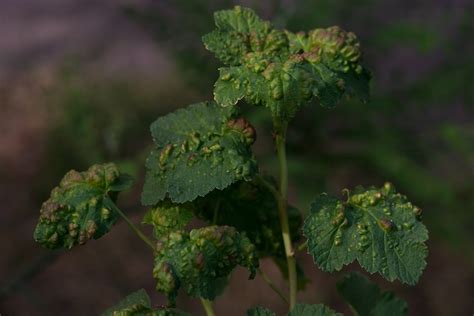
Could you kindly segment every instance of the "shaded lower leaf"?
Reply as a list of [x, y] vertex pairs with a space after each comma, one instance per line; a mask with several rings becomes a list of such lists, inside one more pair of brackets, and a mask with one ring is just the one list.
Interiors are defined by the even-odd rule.
[[344, 277], [337, 285], [338, 291], [347, 303], [349, 303], [356, 315], [361, 316], [402, 316], [407, 315], [407, 303], [401, 299], [394, 296], [393, 292], [382, 292], [376, 284], [372, 283], [365, 277], [359, 273], [351, 273]]
[[[194, 205], [195, 211], [199, 217], [213, 224], [233, 226], [240, 232], [244, 232], [255, 246], [259, 254], [259, 258], [268, 256], [285, 259], [285, 255], [278, 212], [278, 206], [274, 196], [268, 189], [255, 181], [248, 182], [244, 181], [240, 181], [223, 190], [215, 190], [205, 197], [195, 200]], [[295, 207], [289, 207], [288, 212], [290, 228], [292, 235], [292, 241], [295, 242], [302, 238], [300, 234], [302, 222], [301, 213]], [[268, 177], [267, 181], [273, 183], [272, 179]]]
[[84, 172], [70, 171], [64, 176], [59, 185], [52, 190], [50, 198], [41, 206], [39, 221], [34, 233], [34, 240], [49, 249], [64, 248], [69, 249], [76, 245], [84, 244], [91, 239], [98, 239], [110, 230], [118, 216], [111, 205], [116, 199], [119, 192], [130, 187], [132, 182], [129, 176], [120, 173], [116, 166], [112, 163], [94, 165]]
[[338, 313], [326, 306], [321, 304], [314, 305], [304, 304], [296, 304], [296, 305], [288, 314], [288, 316], [342, 316], [342, 314]]
[[150, 299], [148, 295], [144, 289], [141, 289], [129, 295], [119, 303], [105, 311], [101, 316], [189, 316], [189, 314], [175, 309], [161, 309], [153, 310], [151, 304]]
[[416, 284], [426, 264], [427, 249], [425, 242], [428, 238], [428, 233], [425, 226], [420, 221], [421, 210], [407, 201], [406, 197], [396, 192], [391, 184], [387, 183], [381, 189], [371, 188], [366, 190], [360, 186], [352, 193], [348, 193], [349, 199], [344, 202], [324, 194], [320, 195], [312, 205], [311, 212], [304, 224], [304, 233], [308, 240], [308, 248], [315, 261], [322, 270], [330, 272], [337, 270], [357, 259], [361, 266], [369, 272], [373, 273], [377, 272], [390, 281], [397, 279], [407, 284]]
[[171, 302], [174, 302], [179, 288], [184, 288], [190, 296], [206, 298], [212, 300], [220, 293], [226, 284], [227, 279], [232, 270], [238, 265], [245, 267], [250, 270], [250, 278], [254, 278], [258, 264], [258, 258], [254, 247], [247, 237], [238, 233], [235, 228], [226, 226], [210, 226], [205, 228], [195, 229], [189, 233], [182, 231], [172, 232], [158, 241], [153, 274], [157, 282], [157, 290], [166, 294]]
[[277, 315], [273, 312], [265, 308], [261, 307], [256, 307], [247, 311], [247, 316], [274, 316]]

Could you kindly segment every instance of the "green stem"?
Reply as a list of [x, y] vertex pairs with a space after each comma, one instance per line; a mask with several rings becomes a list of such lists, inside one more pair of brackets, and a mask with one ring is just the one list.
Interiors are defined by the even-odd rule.
[[285, 295], [279, 290], [268, 275], [260, 269], [258, 269], [258, 271], [263, 280], [269, 285], [269, 287], [287, 303], [289, 304], [289, 302]]
[[300, 252], [306, 249], [308, 245], [308, 241], [307, 240], [305, 241], [296, 247], [296, 251], [299, 252]]
[[279, 214], [283, 240], [288, 268], [289, 285], [290, 295], [290, 310], [296, 305], [297, 285], [296, 262], [291, 240], [287, 210], [288, 200], [288, 173], [285, 141], [286, 143], [286, 136], [287, 124], [275, 118], [274, 122], [276, 146], [279, 164], [280, 183], [279, 188], [280, 193], [278, 201]]
[[142, 239], [147, 245], [151, 247], [154, 252], [156, 252], [155, 246], [154, 245], [152, 241], [134, 224], [133, 223], [113, 202], [109, 203], [108, 203], [112, 208], [115, 211], [125, 220], [128, 225], [140, 239]]
[[201, 298], [201, 303], [205, 311], [207, 316], [215, 316], [214, 310], [213, 309], [211, 301]]

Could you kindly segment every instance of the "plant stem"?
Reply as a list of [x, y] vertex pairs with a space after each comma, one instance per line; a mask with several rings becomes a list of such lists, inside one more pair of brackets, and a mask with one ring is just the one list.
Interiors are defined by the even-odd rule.
[[290, 311], [296, 305], [297, 284], [296, 266], [295, 255], [292, 246], [287, 210], [288, 190], [288, 173], [285, 141], [286, 143], [286, 136], [287, 124], [278, 119], [274, 119], [275, 136], [276, 146], [279, 163], [280, 185], [279, 184], [280, 197], [278, 201], [279, 214], [283, 240], [288, 268], [288, 272], [290, 296]]
[[205, 311], [207, 316], [215, 316], [214, 310], [213, 309], [211, 301], [207, 300], [203, 298], [201, 298], [201, 303]]
[[269, 287], [287, 303], [289, 304], [289, 302], [285, 295], [279, 290], [267, 274], [260, 269], [258, 269], [258, 271], [263, 280], [269, 285]]
[[113, 202], [109, 202], [111, 203], [108, 203], [113, 209], [115, 211], [125, 220], [128, 225], [140, 239], [142, 239], [147, 245], [151, 247], [154, 252], [156, 252], [155, 246], [154, 245], [152, 241], [134, 224], [131, 221]]
[[307, 240], [305, 241], [296, 247], [296, 251], [299, 252], [300, 252], [306, 249], [308, 245], [308, 241]]

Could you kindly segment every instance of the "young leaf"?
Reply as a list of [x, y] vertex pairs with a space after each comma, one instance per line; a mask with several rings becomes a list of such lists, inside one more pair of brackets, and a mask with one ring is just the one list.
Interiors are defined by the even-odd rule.
[[261, 307], [256, 307], [247, 311], [247, 316], [275, 316], [277, 315], [273, 312], [265, 308]]
[[205, 48], [214, 53], [225, 65], [240, 65], [245, 55], [252, 52], [262, 52], [270, 56], [278, 54], [281, 50], [288, 51], [288, 40], [284, 32], [273, 29], [270, 23], [260, 19], [253, 10], [237, 6], [232, 10], [215, 11], [214, 18], [217, 29], [203, 37], [203, 41]]
[[175, 309], [165, 309], [153, 310], [151, 306], [150, 298], [144, 289], [141, 289], [129, 295], [119, 303], [101, 314], [101, 316], [143, 316], [147, 315], [152, 316], [189, 316], [189, 314], [180, 311]]
[[94, 165], [84, 172], [70, 171], [64, 176], [59, 185], [52, 190], [50, 198], [44, 202], [40, 211], [39, 221], [34, 233], [34, 240], [49, 249], [64, 248], [69, 249], [78, 244], [84, 244], [92, 238], [97, 239], [109, 231], [117, 219], [118, 214], [110, 207], [110, 203], [114, 203], [119, 192], [128, 188], [131, 184], [130, 177], [120, 173], [113, 163]]
[[428, 233], [425, 226], [420, 221], [421, 210], [407, 201], [406, 197], [396, 192], [391, 184], [387, 183], [381, 189], [371, 188], [367, 190], [361, 187], [356, 188], [346, 202], [321, 194], [312, 205], [310, 214], [306, 220], [303, 228], [304, 234], [308, 239], [308, 248], [315, 261], [322, 270], [330, 272], [336, 270], [340, 270], [342, 266], [350, 263], [356, 259], [364, 269], [371, 273], [377, 272], [390, 281], [397, 279], [408, 284], [416, 284], [426, 264], [427, 249], [425, 242], [428, 238]]
[[298, 109], [309, 102], [312, 97], [316, 97], [321, 105], [330, 107], [336, 105], [344, 95], [356, 96], [363, 101], [368, 101], [370, 73], [361, 65], [360, 45], [353, 33], [344, 31], [337, 26], [324, 29], [315, 29], [306, 34], [302, 32], [295, 34], [274, 29], [270, 23], [260, 20], [252, 10], [237, 7], [232, 10], [220, 11], [215, 15], [217, 29], [202, 38], [206, 48], [211, 51], [229, 67], [219, 68], [220, 74], [215, 84], [214, 95], [216, 102], [224, 106], [235, 105], [241, 98], [252, 104], [262, 104], [269, 108], [274, 116], [286, 121], [292, 118]]
[[194, 200], [197, 196], [203, 196], [215, 189], [223, 189], [238, 180], [250, 180], [257, 169], [256, 161], [253, 157], [250, 146], [255, 140], [255, 130], [249, 123], [242, 118], [237, 118], [237, 111], [233, 108], [222, 108], [213, 103], [199, 103], [177, 111], [159, 119], [151, 125], [151, 132], [156, 145], [146, 162], [147, 171], [145, 183], [142, 195], [142, 204], [147, 205], [154, 205], [168, 196], [174, 202], [181, 203]]
[[394, 296], [393, 292], [381, 292], [380, 288], [375, 284], [371, 283], [368, 279], [359, 273], [352, 273], [345, 276], [337, 285], [338, 291], [341, 295], [351, 307], [356, 315], [357, 316], [402, 316], [407, 315], [407, 303], [401, 299]]
[[296, 304], [296, 305], [288, 314], [288, 316], [342, 316], [342, 314], [338, 313], [322, 304], [313, 305], [303, 304]]
[[157, 282], [157, 290], [166, 294], [171, 302], [174, 302], [179, 288], [183, 287], [190, 296], [206, 298], [212, 300], [221, 292], [231, 271], [238, 265], [245, 267], [250, 270], [250, 278], [254, 278], [258, 264], [258, 258], [254, 247], [247, 237], [238, 233], [235, 228], [226, 226], [211, 226], [192, 230], [189, 234], [183, 231], [172, 232], [158, 242], [153, 274]]
[[157, 239], [169, 234], [170, 232], [183, 229], [193, 218], [193, 209], [191, 204], [179, 204], [173, 203], [168, 200], [164, 201], [160, 202], [146, 213], [143, 220], [142, 224], [148, 224], [153, 226], [154, 234]]
[[[286, 258], [285, 255], [278, 212], [278, 206], [276, 201], [269, 189], [254, 181], [247, 182], [240, 181], [221, 191], [215, 190], [203, 198], [196, 199], [194, 203], [197, 216], [210, 222], [219, 225], [226, 225], [234, 227], [240, 232], [245, 234], [255, 246], [260, 257], [272, 256], [270, 257]], [[289, 207], [288, 213], [291, 232], [296, 232], [292, 235], [294, 243], [302, 237], [297, 233], [301, 230], [302, 220], [301, 214], [295, 207]]]

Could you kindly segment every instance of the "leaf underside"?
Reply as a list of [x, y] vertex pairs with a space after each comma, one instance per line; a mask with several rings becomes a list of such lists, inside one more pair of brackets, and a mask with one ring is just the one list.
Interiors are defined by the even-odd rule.
[[203, 196], [215, 189], [222, 189], [239, 180], [250, 180], [257, 169], [256, 162], [249, 147], [255, 139], [255, 131], [245, 120], [238, 118], [236, 109], [219, 107], [214, 103], [198, 103], [160, 118], [151, 125], [151, 132], [155, 143], [155, 147], [146, 161], [147, 174], [142, 195], [142, 204], [147, 205], [153, 205], [168, 197], [174, 202], [181, 203], [193, 200], [199, 196]]
[[380, 288], [375, 284], [370, 282], [368, 279], [359, 273], [351, 273], [344, 277], [337, 285], [338, 291], [344, 299], [351, 307], [356, 314], [356, 316], [404, 316], [408, 314], [407, 309], [408, 311], [407, 303], [401, 299], [394, 296], [393, 292], [381, 292]]
[[322, 106], [331, 107], [337, 104], [345, 95], [356, 97], [364, 102], [368, 101], [370, 74], [363, 66], [359, 43], [355, 35], [336, 26], [323, 29], [315, 29], [307, 33], [301, 32], [295, 34], [288, 31], [277, 30], [268, 22], [261, 20], [252, 10], [238, 6], [231, 10], [220, 11], [215, 14], [216, 30], [204, 36], [203, 41], [206, 48], [215, 54], [227, 67], [220, 68], [220, 75], [215, 84], [214, 95], [216, 102], [224, 106], [234, 105], [242, 99], [251, 104], [262, 104], [269, 108], [274, 116], [284, 120], [290, 120], [299, 108], [315, 97]]
[[350, 197], [344, 202], [324, 194], [320, 195], [312, 205], [311, 213], [305, 221], [303, 231], [308, 240], [308, 249], [318, 266], [324, 271], [330, 272], [339, 270], [345, 265], [357, 260], [364, 269], [371, 273], [377, 272], [390, 281], [397, 279], [404, 283], [412, 285], [417, 282], [426, 264], [427, 249], [425, 242], [428, 238], [428, 232], [420, 220], [421, 210], [407, 201], [406, 197], [396, 192], [391, 184], [387, 183], [381, 189], [371, 188], [367, 190], [359, 186], [354, 192], [348, 193]]
[[94, 165], [84, 172], [70, 171], [64, 176], [59, 185], [52, 190], [50, 198], [41, 206], [39, 221], [34, 233], [34, 240], [49, 249], [64, 248], [69, 249], [76, 245], [81, 245], [92, 239], [98, 239], [110, 230], [119, 215], [112, 209], [111, 205], [116, 199], [119, 192], [128, 188], [132, 182], [130, 177], [120, 173], [113, 163], [99, 165]]
[[189, 316], [189, 314], [175, 309], [163, 309], [153, 310], [151, 304], [150, 299], [148, 295], [144, 289], [141, 289], [129, 295], [124, 299], [120, 302], [103, 313], [102, 312], [101, 316]]
[[237, 265], [245, 267], [250, 271], [250, 278], [254, 278], [258, 264], [258, 258], [254, 247], [247, 237], [238, 233], [235, 228], [226, 226], [211, 226], [192, 230], [188, 233], [184, 231], [178, 231], [172, 232], [158, 241], [153, 274], [157, 282], [157, 290], [166, 294], [171, 303], [175, 302], [179, 288], [184, 288], [189, 296], [200, 297], [212, 300], [220, 294], [227, 282], [228, 276]]

